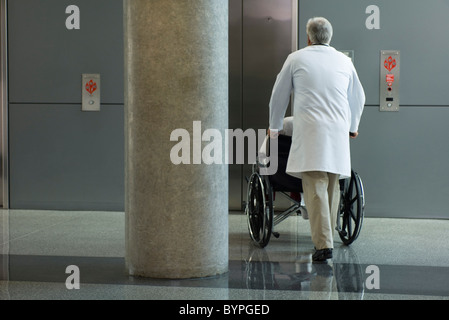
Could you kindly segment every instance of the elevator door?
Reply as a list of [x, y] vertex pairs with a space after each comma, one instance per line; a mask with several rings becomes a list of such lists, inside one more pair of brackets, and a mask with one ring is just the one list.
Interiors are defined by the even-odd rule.
[[[288, 0], [229, 0], [229, 48], [230, 86], [229, 125], [231, 129], [240, 128], [244, 130], [249, 129], [268, 129], [268, 107], [272, 89], [277, 75], [289, 53], [296, 49], [297, 29], [297, 18], [296, 1]], [[251, 167], [246, 156], [244, 165], [233, 164], [229, 166], [230, 170], [229, 175], [230, 195], [229, 206], [231, 210], [242, 210], [246, 196], [246, 179], [251, 173]]]

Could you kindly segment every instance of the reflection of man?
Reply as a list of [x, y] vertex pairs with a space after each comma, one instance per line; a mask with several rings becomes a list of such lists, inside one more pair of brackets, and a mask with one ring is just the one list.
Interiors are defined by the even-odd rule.
[[311, 278], [310, 285], [310, 300], [338, 300], [339, 296], [338, 293], [337, 280], [334, 275], [333, 266], [328, 264], [315, 264], [314, 267], [316, 273], [315, 277]]
[[321, 17], [310, 19], [307, 24], [308, 46], [289, 55], [277, 77], [272, 93], [270, 104], [270, 136], [274, 139], [281, 128], [292, 90], [294, 94], [292, 145], [287, 165], [287, 173], [302, 179], [305, 201], [309, 216], [312, 238], [316, 250], [312, 257], [314, 261], [323, 261], [332, 257], [333, 238], [340, 196], [339, 187], [339, 179], [350, 177], [351, 171], [350, 147], [348, 133], [354, 138], [358, 136], [358, 128], [365, 101], [365, 95], [354, 66], [348, 57], [329, 46], [333, 31], [329, 21]]

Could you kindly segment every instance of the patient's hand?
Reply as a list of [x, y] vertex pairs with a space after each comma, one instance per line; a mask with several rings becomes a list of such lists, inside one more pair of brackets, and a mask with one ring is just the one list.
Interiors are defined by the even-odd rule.
[[274, 138], [273, 139], [278, 137], [279, 133], [276, 129], [276, 131], [271, 131], [269, 128], [268, 130], [268, 136], [269, 134], [270, 138]]

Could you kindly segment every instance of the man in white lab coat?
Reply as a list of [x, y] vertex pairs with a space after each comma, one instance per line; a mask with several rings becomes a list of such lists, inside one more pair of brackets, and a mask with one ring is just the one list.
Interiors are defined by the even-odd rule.
[[333, 243], [333, 234], [336, 222], [340, 196], [339, 187], [339, 180], [351, 176], [350, 137], [355, 138], [358, 134], [358, 128], [365, 101], [365, 94], [351, 59], [329, 46], [333, 32], [331, 24], [326, 18], [318, 17], [309, 20], [307, 24], [308, 46], [289, 55], [276, 79], [270, 102], [270, 124], [269, 131], [271, 138], [276, 138], [277, 132], [282, 129], [283, 121], [290, 98], [293, 92], [293, 129], [292, 144], [286, 169], [287, 173], [302, 179], [305, 203], [309, 216], [312, 240], [315, 246], [315, 252], [312, 257], [314, 261], [324, 261], [332, 257]]

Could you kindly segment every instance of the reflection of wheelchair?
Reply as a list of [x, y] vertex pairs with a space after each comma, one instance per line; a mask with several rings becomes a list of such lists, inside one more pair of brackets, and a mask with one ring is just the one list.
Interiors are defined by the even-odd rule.
[[252, 299], [266, 299], [265, 294], [270, 290], [279, 290], [300, 291], [311, 299], [320, 299], [331, 298], [332, 294], [336, 294], [339, 300], [363, 300], [364, 294], [364, 285], [366, 275], [355, 252], [349, 247], [343, 246], [335, 249], [334, 260], [332, 264], [312, 263], [311, 258], [311, 253], [303, 253], [299, 252], [298, 258], [294, 261], [270, 261], [269, 253], [265, 250], [251, 250], [246, 261], [242, 261], [246, 288], [251, 289]]
[[[302, 192], [302, 187], [301, 180], [289, 175], [285, 171], [291, 144], [291, 136], [279, 135], [278, 140], [278, 169], [276, 173], [272, 175], [262, 175], [259, 170], [265, 165], [258, 162], [253, 165], [252, 174], [248, 180], [247, 198], [245, 212], [247, 219], [250, 236], [254, 243], [261, 247], [265, 247], [268, 243], [272, 233], [275, 237], [279, 237], [278, 233], [274, 232], [273, 227], [278, 224], [292, 214], [300, 214], [302, 210], [306, 209], [297, 198], [290, 196]], [[340, 186], [341, 194], [339, 211], [337, 215], [336, 229], [341, 239], [345, 245], [349, 245], [356, 240], [361, 229], [364, 213], [364, 207], [365, 203], [363, 186], [360, 176], [353, 170], [350, 178], [340, 180]], [[274, 200], [276, 194], [281, 194], [288, 198], [293, 204], [286, 210], [274, 216]]]

